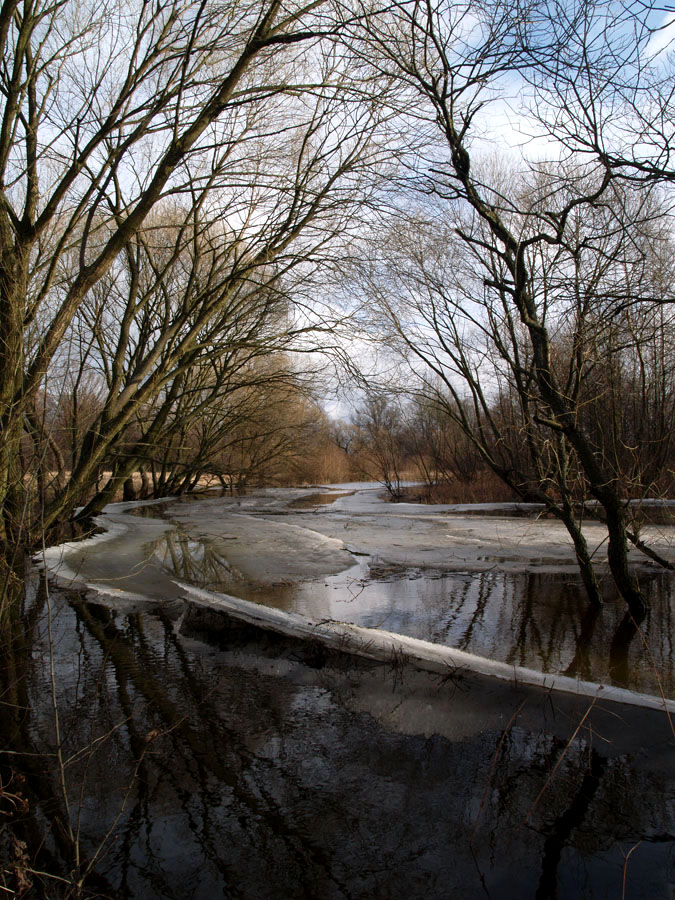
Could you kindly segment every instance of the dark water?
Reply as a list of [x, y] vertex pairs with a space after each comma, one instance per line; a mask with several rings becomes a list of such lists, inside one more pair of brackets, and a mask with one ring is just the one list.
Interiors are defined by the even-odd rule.
[[155, 550], [169, 572], [199, 587], [226, 593], [321, 620], [332, 619], [386, 630], [454, 647], [478, 655], [512, 664], [614, 685], [661, 696], [675, 697], [675, 576], [666, 571], [642, 577], [641, 585], [650, 610], [638, 627], [625, 619], [625, 606], [610, 583], [603, 584], [604, 604], [601, 610], [590, 609], [580, 579], [572, 574], [517, 573], [500, 571], [444, 573], [427, 569], [388, 567], [366, 558], [343, 573], [297, 584], [256, 585], [244, 582], [230, 569], [225, 541], [194, 540], [177, 532], [164, 538]]
[[[459, 900], [671, 900], [675, 895], [675, 730], [665, 713], [541, 691], [454, 670], [439, 678], [399, 664], [377, 664], [247, 628], [221, 614], [173, 601], [129, 616], [74, 594], [36, 592], [29, 596], [0, 659], [0, 893], [58, 900], [89, 897], [146, 900]], [[627, 628], [620, 605], [607, 589], [603, 611], [591, 613], [571, 576], [447, 573], [386, 567], [367, 557], [345, 573], [300, 585], [246, 585], [230, 567], [222, 542], [194, 541], [176, 531], [163, 544], [164, 563], [183, 579], [314, 616], [346, 619], [448, 643], [486, 656], [646, 689], [673, 692], [672, 577], [655, 577], [644, 583], [652, 605], [639, 633]]]
[[[57, 814], [69, 823], [83, 860], [90, 860], [98, 896], [170, 900], [296, 900], [397, 900], [595, 898], [670, 898], [675, 884], [675, 774], [672, 733], [663, 713], [620, 707], [588, 707], [588, 702], [514, 687], [468, 675], [443, 679], [325, 653], [317, 648], [251, 632], [214, 613], [173, 605], [163, 611], [129, 616], [57, 594], [51, 600], [51, 641], [46, 603], [33, 612], [33, 650], [23, 683], [25, 711], [10, 766], [32, 765], [40, 774], [40, 796], [23, 815], [40, 823], [47, 838], [33, 867], [55, 866], [60, 854], [54, 834]], [[34, 895], [41, 880], [48, 884], [47, 897], [63, 896], [58, 883], [33, 875]], [[9, 683], [7, 656], [1, 661], [5, 686]], [[64, 802], [57, 753], [63, 761]], [[56, 707], [51, 703], [53, 667]]]
[[341, 497], [349, 496], [354, 493], [353, 491], [347, 492], [337, 492], [319, 492], [295, 499], [288, 504], [288, 509], [309, 509], [320, 506], [330, 505]]

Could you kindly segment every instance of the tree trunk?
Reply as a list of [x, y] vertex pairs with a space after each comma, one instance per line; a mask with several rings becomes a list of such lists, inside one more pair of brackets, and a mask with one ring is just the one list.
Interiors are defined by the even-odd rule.
[[149, 473], [145, 468], [140, 468], [141, 482], [140, 499], [144, 500], [150, 498], [152, 495], [152, 482]]
[[123, 487], [123, 502], [130, 502], [138, 499], [138, 493], [135, 487], [133, 473], [124, 480]]
[[0, 213], [0, 426], [2, 437], [0, 444], [0, 539], [11, 546], [22, 542], [27, 544], [31, 536], [26, 533], [25, 500], [25, 488], [21, 466], [21, 441], [23, 430], [23, 402], [20, 394], [24, 368], [24, 314], [27, 278], [26, 251], [17, 244], [10, 222], [5, 214]]
[[588, 546], [585, 538], [573, 515], [571, 508], [566, 504], [560, 507], [559, 517], [565, 525], [574, 545], [575, 553], [582, 580], [589, 600], [593, 606], [600, 607], [602, 602], [591, 558], [588, 551]]

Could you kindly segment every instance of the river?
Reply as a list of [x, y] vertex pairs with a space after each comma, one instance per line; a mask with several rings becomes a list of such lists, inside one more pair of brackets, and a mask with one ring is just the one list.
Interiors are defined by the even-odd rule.
[[[328, 497], [311, 498], [312, 491], [272, 491], [244, 497], [212, 497], [138, 508], [136, 516], [113, 506], [104, 517], [108, 535], [49, 554], [49, 566], [61, 572], [48, 597], [36, 592], [35, 640], [29, 692], [31, 752], [48, 761], [53, 783], [65, 783], [68, 812], [82, 857], [89, 860], [101, 895], [145, 898], [326, 898], [548, 898], [669, 898], [675, 886], [675, 733], [664, 709], [540, 687], [450, 664], [429, 671], [404, 652], [377, 662], [316, 641], [252, 627], [217, 605], [218, 592], [315, 621], [335, 618], [405, 633], [515, 665], [535, 666], [654, 694], [660, 682], [672, 697], [670, 626], [671, 581], [644, 568], [653, 603], [642, 652], [633, 638], [618, 667], [611, 661], [621, 610], [610, 596], [594, 623], [585, 619], [572, 559], [555, 523], [539, 519], [534, 509], [469, 511], [382, 504], [374, 487], [346, 486]], [[195, 604], [180, 587], [190, 582], [217, 602]], [[670, 526], [657, 526], [654, 539], [667, 552]]]

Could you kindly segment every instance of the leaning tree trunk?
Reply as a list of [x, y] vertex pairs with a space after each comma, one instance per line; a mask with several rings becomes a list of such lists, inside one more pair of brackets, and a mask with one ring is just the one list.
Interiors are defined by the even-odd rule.
[[[485, 223], [493, 236], [503, 248], [497, 252], [508, 273], [504, 286], [529, 337], [533, 355], [536, 382], [541, 399], [551, 412], [550, 420], [546, 423], [554, 434], [563, 434], [576, 452], [592, 493], [605, 510], [609, 535], [608, 564], [615, 583], [633, 616], [639, 617], [644, 614], [645, 604], [637, 584], [628, 567], [627, 538], [620, 500], [596, 457], [594, 448], [578, 424], [575, 406], [558, 384], [551, 360], [551, 341], [547, 328], [540, 318], [526, 255], [532, 246], [533, 241], [523, 241], [510, 228], [498, 209], [482, 196], [479, 183], [474, 180], [471, 171], [469, 154], [463, 144], [467, 126], [458, 129], [454, 120], [454, 112], [445, 99], [435, 93], [432, 98], [442, 113], [443, 130], [451, 151], [451, 161], [460, 192]], [[561, 219], [554, 241], [561, 241], [564, 224]], [[470, 244], [472, 238], [459, 232]], [[575, 542], [581, 552], [583, 561], [583, 547]]]
[[540, 393], [555, 417], [551, 425], [562, 432], [576, 452], [588, 482], [590, 492], [604, 509], [608, 534], [608, 544], [607, 559], [612, 577], [632, 616], [640, 620], [645, 614], [646, 606], [637, 582], [629, 569], [626, 526], [623, 505], [607, 474], [603, 469], [590, 442], [578, 425], [574, 410], [570, 408], [563, 393], [558, 386], [550, 362], [550, 342], [547, 330], [536, 318], [533, 302], [528, 297], [521, 313], [524, 324], [528, 327], [535, 356], [537, 377]]
[[[562, 502], [556, 502], [541, 485], [533, 489], [530, 484], [527, 489], [527, 497], [543, 504], [550, 513], [563, 523], [573, 543], [577, 563], [587, 596], [592, 606], [600, 607], [602, 602], [594, 568], [586, 540], [580, 526], [575, 517], [567, 492], [561, 486]], [[483, 457], [498, 477], [517, 494], [524, 499], [523, 482], [511, 471], [497, 464], [487, 452], [482, 452]]]
[[0, 444], [0, 538], [9, 548], [28, 541], [25, 502], [25, 489], [21, 464], [21, 442], [23, 431], [23, 401], [22, 392], [24, 365], [24, 314], [27, 278], [26, 252], [16, 243], [11, 225], [6, 215], [0, 212], [0, 426], [2, 437]]
[[592, 605], [600, 607], [601, 603], [601, 598], [594, 569], [586, 540], [574, 516], [570, 504], [564, 503], [559, 509], [559, 517], [564, 524], [573, 541], [576, 558], [582, 580], [588, 597]]

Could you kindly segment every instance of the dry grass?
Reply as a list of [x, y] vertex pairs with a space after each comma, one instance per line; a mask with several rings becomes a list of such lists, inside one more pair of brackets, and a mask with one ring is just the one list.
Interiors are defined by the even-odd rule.
[[418, 485], [403, 489], [403, 501], [436, 504], [480, 503], [517, 502], [520, 498], [512, 491], [495, 475], [489, 472], [484, 472], [470, 482], [455, 480], [434, 485]]

